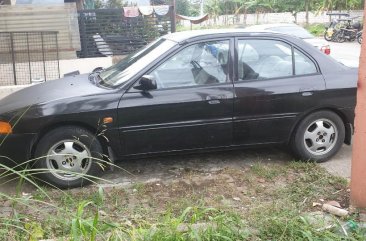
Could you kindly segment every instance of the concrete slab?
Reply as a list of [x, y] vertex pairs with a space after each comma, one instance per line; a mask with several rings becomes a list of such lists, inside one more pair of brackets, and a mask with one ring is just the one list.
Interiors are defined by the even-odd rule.
[[323, 167], [329, 172], [334, 175], [349, 179], [350, 179], [351, 175], [351, 170], [352, 150], [352, 146], [344, 145], [338, 154], [330, 160], [326, 162], [319, 164], [319, 165]]
[[331, 56], [337, 60], [350, 67], [358, 67], [359, 65], [359, 60], [361, 48], [361, 45], [356, 41], [354, 42], [347, 42], [341, 43], [329, 42], [329, 43], [331, 50]]

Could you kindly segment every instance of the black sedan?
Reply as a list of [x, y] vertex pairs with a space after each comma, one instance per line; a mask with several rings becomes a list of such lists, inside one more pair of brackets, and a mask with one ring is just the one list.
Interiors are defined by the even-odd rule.
[[245, 30], [209, 30], [174, 33], [160, 38], [108, 69], [85, 75], [77, 75], [29, 87], [0, 100], [0, 150], [3, 162], [11, 160], [19, 163], [30, 159], [33, 167], [44, 170], [37, 175], [43, 181], [61, 188], [77, 187], [89, 183], [91, 177], [101, 175], [107, 162], [146, 155], [237, 148], [273, 144], [284, 144], [290, 146], [296, 158], [302, 160], [325, 161], [337, 153], [343, 143], [350, 144], [352, 135], [357, 81], [357, 69], [347, 68], [302, 40], [292, 36], [273, 33], [249, 32]]

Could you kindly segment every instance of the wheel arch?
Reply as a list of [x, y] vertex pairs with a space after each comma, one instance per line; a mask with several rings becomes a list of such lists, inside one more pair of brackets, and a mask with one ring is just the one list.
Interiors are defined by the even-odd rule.
[[[32, 145], [31, 150], [31, 157], [34, 158], [36, 148], [40, 140], [49, 132], [54, 129], [62, 127], [69, 126], [77, 127], [85, 129], [94, 134], [98, 132], [98, 129], [92, 126], [82, 122], [72, 121], [66, 121], [62, 122], [58, 122], [50, 124], [41, 129]], [[102, 138], [101, 136], [97, 136], [97, 140], [99, 141], [102, 146], [103, 152], [104, 155], [108, 155], [108, 149], [109, 145], [106, 139]]]
[[291, 131], [286, 144], [290, 144], [294, 135], [295, 132], [303, 119], [307, 116], [313, 113], [321, 111], [330, 111], [336, 114], [341, 118], [345, 128], [345, 138], [344, 143], [350, 145], [353, 133], [353, 126], [351, 122], [348, 118], [346, 114], [340, 110], [334, 107], [321, 107], [323, 108], [319, 108], [311, 110], [303, 114], [298, 116], [295, 122], [295, 123], [291, 129]]

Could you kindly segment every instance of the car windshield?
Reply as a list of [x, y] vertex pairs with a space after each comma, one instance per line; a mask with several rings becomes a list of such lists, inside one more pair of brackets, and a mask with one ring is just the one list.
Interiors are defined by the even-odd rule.
[[296, 26], [281, 26], [279, 27], [273, 27], [269, 28], [269, 30], [278, 32], [286, 34], [290, 34], [300, 38], [305, 39], [313, 38], [315, 37], [303, 28]]
[[162, 38], [160, 38], [139, 50], [129, 55], [122, 60], [118, 63], [106, 69], [99, 74], [100, 80], [98, 84], [103, 86], [110, 87], [115, 87], [120, 85], [128, 81], [132, 77], [136, 74], [144, 67], [152, 62], [157, 59], [158, 56], [172, 48], [176, 43], [172, 41]]

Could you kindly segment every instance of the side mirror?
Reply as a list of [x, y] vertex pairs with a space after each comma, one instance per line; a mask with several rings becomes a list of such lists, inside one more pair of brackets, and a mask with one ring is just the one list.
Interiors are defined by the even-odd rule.
[[133, 88], [138, 90], [147, 91], [157, 89], [157, 85], [154, 77], [150, 75], [143, 75], [139, 81], [138, 85], [134, 86]]

